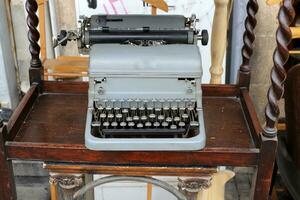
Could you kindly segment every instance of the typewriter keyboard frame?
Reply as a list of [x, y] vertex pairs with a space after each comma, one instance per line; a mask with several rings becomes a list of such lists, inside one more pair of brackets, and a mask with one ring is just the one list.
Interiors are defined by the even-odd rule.
[[91, 125], [92, 133], [95, 137], [108, 138], [182, 138], [186, 138], [194, 136], [198, 133], [199, 124], [196, 101], [192, 102], [189, 100], [182, 101], [178, 100], [160, 101], [153, 101], [150, 103], [146, 100], [130, 100], [125, 103], [131, 107], [123, 108], [117, 107], [114, 105], [119, 105], [122, 107], [122, 103], [119, 101], [110, 102], [106, 101], [100, 103], [94, 102], [93, 116]]
[[[88, 109], [88, 116], [87, 120], [90, 120], [86, 128], [89, 134], [86, 134], [86, 144], [88, 148], [98, 150], [171, 150], [194, 150], [203, 148], [205, 143], [205, 138], [203, 118], [203, 110], [197, 107], [196, 100], [187, 99], [149, 100], [127, 99], [125, 100], [102, 100], [94, 101], [93, 107]], [[172, 148], [167, 147], [172, 144]]]

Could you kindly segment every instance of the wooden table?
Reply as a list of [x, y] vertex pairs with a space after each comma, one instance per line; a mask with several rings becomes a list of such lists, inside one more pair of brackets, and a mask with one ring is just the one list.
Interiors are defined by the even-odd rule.
[[239, 82], [235, 85], [203, 85], [203, 102], [207, 141], [206, 147], [200, 151], [170, 151], [166, 152], [156, 151], [121, 151], [117, 152], [101, 151], [92, 151], [85, 148], [84, 143], [84, 130], [87, 102], [87, 96], [88, 84], [83, 82], [53, 82], [43, 81], [41, 75], [43, 71], [41, 62], [39, 58], [39, 33], [36, 28], [38, 24], [38, 19], [36, 15], [37, 5], [36, 0], [26, 0], [26, 7], [28, 14], [27, 22], [29, 27], [30, 52], [32, 56], [30, 74], [31, 88], [23, 98], [7, 125], [1, 127], [0, 142], [0, 175], [1, 179], [0, 186], [0, 199], [15, 200], [16, 196], [11, 161], [15, 159], [61, 162], [75, 166], [70, 168], [57, 168], [58, 171], [74, 173], [91, 173], [101, 171], [102, 174], [129, 175], [182, 175], [197, 176], [203, 166], [256, 166], [252, 198], [256, 200], [262, 199], [267, 200], [269, 196], [269, 192], [277, 145], [277, 131], [275, 126], [279, 115], [277, 102], [283, 96], [283, 85], [286, 73], [284, 66], [288, 58], [289, 26], [293, 19], [293, 0], [286, 0], [282, 6], [279, 17], [280, 25], [277, 37], [278, 47], [275, 51], [274, 62], [275, 64], [271, 75], [272, 83], [268, 95], [268, 103], [266, 111], [266, 126], [262, 129], [259, 123], [249, 94], [250, 70], [249, 60], [253, 52], [252, 48], [255, 36], [253, 30], [256, 24], [255, 15], [258, 9], [257, 0], [249, 0], [247, 8], [248, 16], [245, 22], [246, 29], [244, 37], [244, 46], [242, 52], [243, 62], [239, 71]]

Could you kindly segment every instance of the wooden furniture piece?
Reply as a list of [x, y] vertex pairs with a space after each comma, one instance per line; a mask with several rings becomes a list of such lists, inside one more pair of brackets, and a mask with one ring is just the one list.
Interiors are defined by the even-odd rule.
[[[276, 166], [274, 172], [274, 181], [278, 170], [280, 173], [281, 179], [291, 195], [295, 199], [300, 199], [300, 186], [299, 182], [300, 174], [300, 162], [299, 151], [300, 153], [299, 144], [300, 139], [299, 130], [299, 113], [300, 115], [299, 106], [299, 89], [300, 81], [299, 77], [300, 73], [300, 60], [297, 56], [300, 52], [298, 49], [294, 49], [295, 45], [294, 46], [295, 39], [299, 39], [299, 25], [296, 20], [295, 16], [299, 18], [300, 12], [299, 14], [300, 1], [294, 1], [294, 8], [289, 4], [282, 4], [282, 12], [287, 13], [288, 18], [281, 18], [280, 23], [280, 27], [281, 31], [278, 35], [284, 32], [287, 33], [285, 38], [278, 37], [279, 45], [284, 47], [282, 57], [285, 59], [283, 63], [284, 68], [287, 73], [285, 84], [284, 98], [285, 100], [285, 120], [286, 125], [279, 135], [278, 138], [278, 149], [276, 159]], [[295, 63], [299, 64], [294, 65]]]
[[272, 83], [268, 95], [268, 103], [266, 111], [266, 126], [262, 129], [258, 121], [249, 93], [250, 71], [249, 61], [252, 54], [252, 45], [255, 38], [253, 31], [256, 24], [255, 15], [258, 9], [257, 0], [249, 0], [247, 8], [248, 15], [245, 23], [246, 29], [244, 37], [244, 47], [242, 51], [243, 62], [239, 71], [239, 82], [235, 85], [203, 85], [203, 102], [207, 140], [206, 147], [200, 151], [148, 152], [144, 151], [124, 152], [91, 151], [84, 147], [84, 131], [87, 101], [87, 83], [81, 82], [54, 82], [42, 80], [42, 63], [39, 57], [40, 52], [39, 39], [37, 10], [38, 6], [36, 0], [26, 0], [26, 8], [28, 15], [27, 22], [29, 29], [28, 36], [30, 43], [31, 62], [30, 71], [30, 77], [31, 87], [20, 103], [7, 125], [1, 126], [0, 143], [0, 175], [1, 179], [0, 186], [0, 199], [15, 200], [16, 196], [11, 162], [15, 159], [48, 161], [55, 162], [62, 162], [68, 165], [77, 166], [70, 168], [64, 168], [63, 172], [76, 173], [94, 173], [97, 168], [101, 168], [101, 174], [145, 176], [150, 175], [179, 175], [196, 176], [203, 166], [256, 166], [255, 180], [252, 185], [253, 189], [252, 198], [256, 200], [268, 200], [272, 173], [277, 145], [277, 132], [275, 127], [279, 111], [277, 103], [283, 94], [283, 85], [285, 78], [284, 64], [288, 58], [288, 50], [287, 46], [290, 40], [289, 24], [293, 18], [293, 0], [285, 0], [279, 14], [280, 26], [277, 35], [278, 47], [275, 52], [272, 74]]
[[163, 0], [142, 0], [145, 2], [149, 4], [151, 4], [151, 11], [152, 15], [157, 15], [157, 9], [160, 9], [166, 12], [168, 12], [168, 4]]
[[43, 64], [44, 72], [44, 77], [48, 77], [51, 76], [54, 78], [70, 78], [83, 77], [87, 77], [88, 66], [89, 58], [84, 56], [59, 56], [58, 58], [54, 59], [46, 59]]
[[222, 66], [224, 60], [225, 52], [227, 45], [227, 34], [228, 24], [232, 9], [233, 0], [214, 0], [215, 6], [215, 10], [213, 22], [211, 41], [211, 65], [210, 70], [211, 76], [210, 83], [213, 84], [219, 84], [221, 83], [221, 79], [223, 72], [224, 71]]
[[300, 90], [300, 64], [299, 64], [290, 68], [287, 74], [287, 78], [285, 88], [285, 102], [286, 118], [287, 130], [280, 134], [278, 138], [279, 141], [278, 150], [276, 161], [280, 175], [286, 187], [294, 199], [300, 199], [300, 184], [299, 180], [300, 176], [300, 158], [299, 154], [300, 150], [299, 146], [300, 138], [299, 119], [300, 111], [299, 102], [300, 98], [299, 94]]

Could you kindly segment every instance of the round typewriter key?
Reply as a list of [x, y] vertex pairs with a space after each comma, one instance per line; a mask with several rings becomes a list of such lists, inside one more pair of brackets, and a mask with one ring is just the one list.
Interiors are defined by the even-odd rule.
[[131, 109], [130, 107], [131, 111], [136, 111], [137, 109], [137, 107], [131, 107]]
[[187, 120], [189, 118], [188, 114], [185, 113], [183, 114], [182, 115], [183, 120]]
[[120, 112], [120, 108], [119, 107], [115, 107], [114, 110], [117, 114], [118, 113]]
[[190, 126], [195, 126], [195, 127], [199, 126], [199, 122], [195, 121], [191, 121], [190, 124]]
[[100, 112], [104, 110], [104, 107], [100, 106], [97, 106], [97, 108]]
[[135, 123], [133, 122], [129, 122], [128, 125], [131, 129], [132, 128], [135, 126]]
[[126, 120], [127, 122], [131, 122], [132, 121], [132, 117], [127, 117]]
[[163, 121], [165, 119], [164, 115], [159, 115], [158, 118], [159, 121]]
[[111, 125], [114, 129], [115, 128], [118, 126], [118, 123], [116, 122], [112, 122]]
[[162, 122], [162, 127], [166, 128], [167, 126], [168, 128], [169, 123], [167, 122]]
[[185, 111], [185, 107], [180, 107], [179, 110], [180, 112], [184, 112]]
[[173, 111], [177, 111], [178, 108], [174, 106], [170, 109]]
[[95, 121], [91, 123], [93, 124], [90, 126], [95, 127], [100, 127], [101, 123], [99, 121]]
[[156, 106], [155, 111], [156, 113], [160, 113], [161, 112], [161, 108], [157, 107]]
[[180, 117], [174, 117], [174, 121], [177, 122], [179, 122], [180, 121]]
[[108, 112], [112, 110], [112, 108], [111, 107], [107, 107], [105, 108]]
[[108, 128], [110, 124], [109, 122], [104, 122], [103, 125], [104, 127]]
[[150, 114], [149, 117], [150, 120], [154, 120], [156, 117], [156, 115], [154, 114]]
[[114, 114], [111, 114], [111, 113], [107, 115], [107, 118], [110, 119], [114, 118]]
[[146, 122], [145, 125], [145, 127], [151, 127], [152, 125], [152, 123], [150, 122]]
[[121, 122], [120, 125], [122, 128], [125, 128], [127, 124], [126, 122]]
[[116, 118], [119, 119], [121, 119], [123, 117], [122, 114], [116, 114]]
[[143, 128], [145, 126], [141, 123], [138, 123], [137, 126], [137, 128]]
[[163, 109], [165, 111], [169, 111], [170, 107], [168, 106], [164, 106]]
[[178, 128], [177, 127], [176, 125], [172, 125], [171, 124], [170, 129], [174, 130]]
[[141, 116], [146, 114], [145, 111], [145, 107], [139, 107], [138, 110], [138, 115], [140, 115]]
[[171, 117], [167, 117], [166, 120], [166, 122], [169, 122], [167, 123], [172, 122], [172, 118]]
[[134, 116], [133, 119], [133, 121], [139, 121], [140, 117], [139, 119], [139, 116]]
[[145, 107], [139, 107], [139, 111], [145, 111]]
[[122, 113], [127, 114], [129, 112], [128, 109], [124, 109], [123, 108]]
[[153, 107], [147, 107], [147, 111], [149, 115], [150, 114], [153, 112]]
[[178, 126], [182, 128], [185, 127], [185, 123], [184, 122], [180, 122], [179, 121]]
[[159, 128], [160, 124], [159, 122], [155, 122], [154, 121], [153, 126], [157, 128], [158, 126]]
[[193, 105], [189, 105], [188, 108], [189, 111], [193, 111], [194, 110], [194, 106]]
[[100, 118], [104, 119], [105, 117], [106, 119], [106, 114], [105, 113], [101, 113], [100, 116]]
[[141, 120], [144, 121], [148, 120], [147, 119], [147, 116], [143, 115], [142, 117], [141, 115]]

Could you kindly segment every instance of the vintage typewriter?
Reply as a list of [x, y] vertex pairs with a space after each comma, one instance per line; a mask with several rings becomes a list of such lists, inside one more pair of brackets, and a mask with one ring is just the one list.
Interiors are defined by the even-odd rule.
[[67, 41], [77, 39], [80, 52], [88, 52], [90, 57], [89, 68], [89, 80], [88, 103], [85, 134], [85, 144], [87, 148], [94, 150], [105, 150], [109, 151], [126, 150], [130, 151], [137, 150], [164, 150], [168, 151], [179, 150], [199, 150], [205, 146], [205, 131], [203, 118], [201, 80], [202, 74], [201, 56], [197, 44], [199, 39], [204, 46], [208, 41], [208, 35], [205, 29], [201, 33], [195, 28], [197, 20], [195, 16], [188, 18], [177, 15], [162, 15], [158, 16], [142, 15], [94, 15], [82, 18], [79, 31], [62, 31], [57, 40], [57, 44], [66, 45]]

